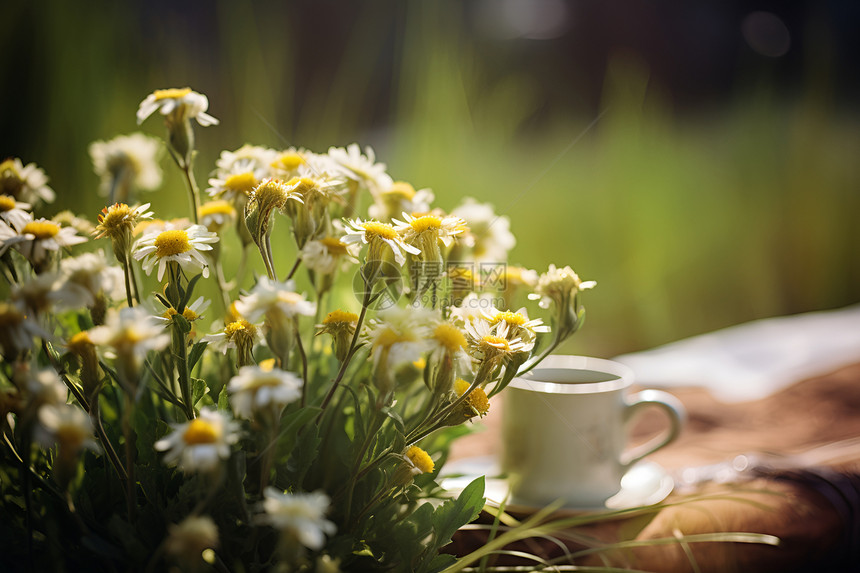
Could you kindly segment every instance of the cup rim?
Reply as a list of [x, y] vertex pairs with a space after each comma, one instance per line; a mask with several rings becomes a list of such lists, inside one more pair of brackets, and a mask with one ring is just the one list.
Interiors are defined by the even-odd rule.
[[[513, 378], [509, 387], [527, 391], [531, 391], [552, 394], [589, 394], [618, 391], [629, 387], [633, 382], [633, 370], [626, 365], [613, 361], [594, 357], [573, 355], [550, 355], [531, 371], [522, 376]], [[545, 380], [540, 379], [542, 370], [558, 370], [560, 369], [586, 371], [609, 374], [618, 378], [603, 381], [568, 383]]]

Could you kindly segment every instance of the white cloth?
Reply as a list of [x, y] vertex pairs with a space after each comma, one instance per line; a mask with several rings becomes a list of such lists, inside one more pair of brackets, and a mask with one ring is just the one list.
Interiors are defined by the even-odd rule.
[[618, 356], [614, 359], [634, 369], [637, 384], [650, 387], [699, 386], [709, 390], [715, 398], [725, 402], [738, 402], [763, 398], [796, 382], [832, 371], [860, 361], [860, 304], [840, 309], [758, 320], [672, 343], [650, 350]]

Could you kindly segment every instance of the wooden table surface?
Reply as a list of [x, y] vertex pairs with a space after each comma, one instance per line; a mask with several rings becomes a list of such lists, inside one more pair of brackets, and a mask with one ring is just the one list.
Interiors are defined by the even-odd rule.
[[[860, 571], [860, 363], [796, 384], [762, 400], [730, 404], [718, 402], [704, 390], [691, 387], [671, 390], [686, 406], [689, 418], [678, 440], [649, 457], [672, 473], [678, 485], [667, 501], [683, 501], [634, 524], [615, 522], [577, 532], [605, 541], [634, 537], [641, 540], [723, 531], [741, 531], [770, 534], [781, 538], [779, 547], [729, 543], [696, 543], [688, 546], [696, 566], [680, 544], [646, 548], [608, 555], [613, 565], [648, 571], [751, 571]], [[482, 422], [486, 429], [455, 442], [452, 459], [494, 455], [500, 451], [500, 421], [504, 415], [503, 400], [494, 400], [489, 414]], [[458, 535], [450, 551], [463, 555], [485, 541], [483, 532], [466, 530]], [[531, 541], [519, 544], [516, 548], [552, 558], [565, 553], [552, 542]], [[664, 423], [656, 412], [644, 415], [635, 428], [633, 440], [655, 433]], [[597, 558], [575, 562], [579, 565], [600, 565], [604, 562]], [[739, 472], [732, 472], [733, 460], [745, 462], [746, 468]], [[568, 547], [582, 547], [567, 539]], [[710, 499], [689, 501], [704, 495]], [[511, 564], [528, 562], [507, 559]]]

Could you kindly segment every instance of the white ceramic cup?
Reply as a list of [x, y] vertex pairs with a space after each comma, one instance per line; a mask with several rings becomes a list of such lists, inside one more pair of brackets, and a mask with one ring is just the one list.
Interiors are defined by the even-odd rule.
[[[543, 505], [562, 499], [567, 507], [598, 508], [620, 490], [622, 477], [636, 462], [673, 441], [679, 432], [686, 413], [680, 401], [668, 393], [656, 390], [645, 390], [629, 396], [625, 393], [634, 381], [633, 372], [627, 366], [607, 360], [580, 356], [553, 355], [548, 357], [527, 374], [513, 379], [504, 392], [503, 443], [502, 470], [507, 474], [511, 492], [511, 501], [518, 504]], [[627, 450], [628, 426], [634, 415], [648, 407], [656, 407], [664, 411], [668, 419], [668, 429], [645, 443]]]

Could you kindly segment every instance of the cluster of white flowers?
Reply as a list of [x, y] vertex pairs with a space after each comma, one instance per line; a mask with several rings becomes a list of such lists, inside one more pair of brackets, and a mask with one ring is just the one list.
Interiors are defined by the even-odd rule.
[[[492, 206], [469, 198], [449, 213], [433, 206], [434, 192], [392, 178], [371, 148], [352, 144], [318, 153], [302, 148], [274, 149], [250, 144], [221, 153], [206, 189], [211, 200], [200, 206], [192, 166], [196, 154], [191, 119], [201, 126], [216, 125], [205, 95], [184, 88], [153, 91], [138, 107], [138, 124], [157, 112], [168, 127], [167, 146], [186, 179], [194, 210], [190, 219], [154, 220], [149, 204], [134, 203], [134, 194], [161, 186], [161, 142], [138, 132], [91, 144], [90, 153], [102, 194], [110, 199], [89, 231], [72, 216], [38, 219], [32, 211], [55, 196], [42, 169], [14, 158], [0, 163], [0, 255], [9, 260], [10, 296], [0, 304], [0, 362], [9, 365], [0, 381], [0, 421], [17, 414], [34, 440], [57, 452], [48, 456], [62, 488], [70, 488], [85, 450], [104, 454], [127, 489], [129, 520], [133, 520], [135, 497], [158, 480], [137, 480], [134, 432], [158, 453], [163, 466], [146, 465], [180, 480], [179, 473], [198, 474], [186, 482], [210, 485], [213, 492], [180, 522], [170, 525], [155, 559], [167, 556], [192, 570], [219, 545], [219, 528], [226, 525], [200, 513], [224, 484], [242, 489], [249, 474], [253, 476], [249, 499], [257, 503], [255, 517], [242, 525], [267, 525], [279, 530], [278, 548], [297, 564], [307, 550], [320, 551], [338, 530], [325, 514], [360, 522], [379, 503], [387, 503], [437, 469], [431, 456], [415, 444], [436, 430], [487, 414], [490, 398], [527, 364], [549, 326], [514, 303], [526, 293], [544, 309], [553, 308], [554, 347], [581, 324], [577, 293], [595, 286], [568, 268], [550, 267], [546, 274], [511, 265], [493, 274], [485, 263], [505, 263], [515, 243], [508, 218], [496, 214]], [[339, 493], [315, 491], [310, 479], [327, 471], [322, 467], [297, 468], [303, 479], [289, 483], [295, 453], [311, 455], [320, 437], [325, 448], [360, 454], [342, 466], [359, 470]], [[252, 242], [260, 250], [267, 272], [252, 285], [242, 273], [227, 277], [219, 259], [228, 232], [242, 242], [242, 268]], [[287, 217], [297, 256], [288, 275], [277, 274], [271, 239], [272, 218]], [[352, 264], [362, 265], [352, 281], [355, 308], [322, 313], [321, 301], [345, 302], [336, 288], [339, 275]], [[221, 316], [209, 317], [212, 300], [194, 293], [197, 284], [218, 288]], [[110, 241], [112, 248], [72, 255], [69, 251], [89, 239]], [[108, 418], [120, 426], [127, 452], [120, 457], [113, 448], [117, 429], [102, 427]], [[152, 432], [137, 432], [146, 415], [161, 419]], [[366, 442], [346, 449], [338, 441], [350, 432]], [[385, 475], [380, 492], [357, 482]], [[373, 442], [386, 432], [399, 432], [395, 441]], [[355, 497], [357, 507], [330, 506]], [[303, 340], [313, 324], [314, 334], [333, 337]], [[333, 439], [321, 430], [334, 427], [342, 434]], [[232, 460], [234, 449], [255, 447]], [[233, 475], [247, 461], [252, 472]], [[363, 376], [361, 392], [350, 376]], [[352, 401], [345, 410], [326, 407]], [[408, 400], [399, 398], [408, 383]]]

